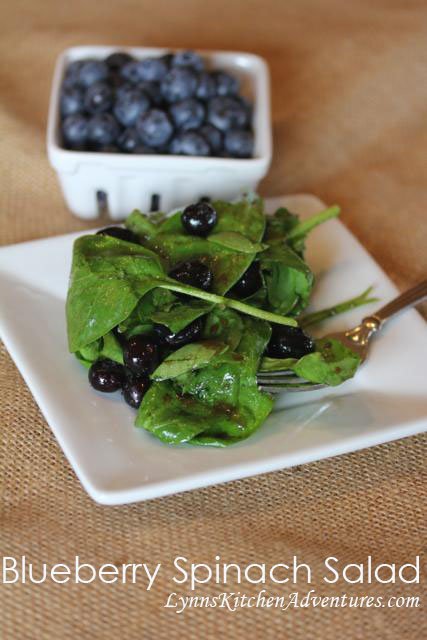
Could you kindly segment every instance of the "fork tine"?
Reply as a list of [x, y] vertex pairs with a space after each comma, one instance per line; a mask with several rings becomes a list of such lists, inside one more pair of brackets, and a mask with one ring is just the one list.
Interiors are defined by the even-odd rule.
[[288, 369], [288, 370], [266, 371], [258, 371], [257, 373], [257, 377], [264, 379], [264, 378], [268, 378], [285, 377], [283, 376], [290, 377], [295, 377], [295, 373], [292, 370]]
[[326, 385], [307, 382], [285, 383], [281, 383], [267, 384], [258, 382], [259, 386], [263, 391], [274, 394], [283, 393], [284, 391], [293, 392], [297, 392], [314, 391], [326, 388]]
[[257, 375], [257, 380], [259, 384], [268, 385], [285, 385], [305, 383], [313, 384], [313, 383], [305, 379], [299, 377], [295, 375], [289, 376], [271, 377], [269, 376], [261, 378]]

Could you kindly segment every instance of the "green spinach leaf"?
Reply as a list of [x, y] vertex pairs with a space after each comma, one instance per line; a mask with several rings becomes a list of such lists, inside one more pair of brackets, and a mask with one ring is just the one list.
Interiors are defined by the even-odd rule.
[[222, 308], [217, 306], [207, 315], [203, 334], [205, 339], [210, 340], [217, 340], [225, 343], [234, 351], [238, 346], [242, 338], [244, 327], [244, 323], [240, 315], [231, 309]]
[[103, 336], [129, 316], [142, 296], [156, 286], [156, 281], [165, 275], [158, 256], [144, 247], [104, 235], [87, 235], [77, 239], [74, 246], [70, 285], [67, 298], [66, 307], [68, 335], [70, 351], [74, 352]]
[[200, 369], [208, 365], [214, 357], [227, 351], [228, 346], [219, 342], [209, 341], [203, 342], [196, 342], [186, 345], [169, 355], [157, 368], [150, 377], [154, 380], [159, 381], [176, 378], [181, 375]]
[[127, 218], [125, 222], [125, 226], [139, 237], [143, 241], [150, 242], [158, 232], [158, 225], [155, 224], [150, 217], [144, 214], [138, 210], [134, 210]]
[[286, 370], [293, 370], [297, 375], [306, 380], [315, 383], [321, 383], [330, 386], [335, 386], [354, 376], [357, 369], [361, 363], [361, 359], [357, 354], [337, 340], [328, 338], [324, 338], [316, 341], [316, 351], [305, 356], [297, 360], [290, 358], [285, 359], [263, 358], [259, 370], [267, 372]]
[[357, 369], [361, 362], [360, 358], [357, 354], [337, 340], [325, 338], [317, 341], [316, 346], [316, 351], [301, 358], [294, 366], [295, 373], [301, 377], [312, 382], [323, 383], [331, 386], [335, 386], [354, 376]]
[[154, 322], [166, 325], [172, 332], [176, 333], [182, 330], [189, 324], [201, 316], [206, 314], [211, 310], [214, 305], [212, 303], [201, 300], [193, 299], [189, 298], [188, 301], [182, 302], [176, 301], [166, 309], [161, 308], [151, 313], [148, 317]]
[[305, 246], [305, 239], [312, 230], [321, 224], [333, 218], [338, 217], [340, 213], [340, 209], [338, 206], [334, 205], [298, 223], [291, 228], [286, 235], [286, 242], [298, 253], [303, 253]]
[[113, 333], [109, 332], [109, 333], [97, 340], [85, 346], [80, 351], [76, 352], [76, 356], [82, 364], [89, 368], [91, 364], [100, 358], [107, 358], [123, 365], [123, 351], [119, 342]]
[[270, 307], [275, 313], [298, 315], [308, 304], [313, 285], [313, 275], [306, 263], [288, 246], [282, 244], [272, 246], [260, 255], [260, 262], [267, 288], [267, 294]]
[[255, 243], [245, 236], [239, 233], [232, 231], [223, 231], [225, 232], [213, 233], [207, 238], [208, 241], [239, 252], [253, 254], [264, 250], [269, 246], [261, 243]]
[[145, 396], [138, 413], [136, 425], [147, 429], [163, 441], [174, 444], [185, 443], [209, 446], [225, 446], [244, 439], [260, 426], [272, 409], [272, 398], [259, 390], [256, 381], [256, 371], [259, 365], [259, 361], [270, 336], [270, 326], [262, 321], [250, 318], [243, 318], [244, 334], [236, 351], [228, 350], [215, 354], [203, 368], [186, 372], [173, 379], [154, 383]]
[[290, 212], [287, 208], [282, 207], [277, 209], [273, 216], [268, 216], [267, 221], [264, 239], [267, 242], [285, 239], [289, 232], [299, 224], [299, 216]]

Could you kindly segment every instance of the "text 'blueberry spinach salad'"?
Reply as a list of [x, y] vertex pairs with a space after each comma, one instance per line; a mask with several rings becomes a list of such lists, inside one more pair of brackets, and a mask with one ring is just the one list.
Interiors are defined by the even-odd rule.
[[113, 392], [121, 389], [126, 402], [137, 410], [136, 426], [145, 428], [166, 443], [225, 446], [245, 439], [261, 425], [272, 409], [273, 399], [257, 387], [257, 370], [290, 369], [308, 381], [336, 385], [353, 376], [360, 362], [357, 355], [335, 340], [314, 340], [304, 332], [307, 327], [326, 318], [371, 301], [368, 290], [358, 297], [325, 310], [303, 316], [313, 288], [313, 274], [304, 260], [304, 239], [315, 226], [339, 214], [339, 207], [332, 207], [303, 222], [283, 207], [272, 216], [265, 216], [261, 199], [248, 198], [238, 202], [199, 202], [168, 217], [158, 214], [147, 216], [135, 210], [126, 220], [125, 227], [110, 227], [75, 240], [67, 305], [67, 318], [69, 349], [89, 371], [89, 382], [99, 392]]
[[66, 70], [60, 94], [61, 129], [64, 146], [70, 150], [141, 154], [165, 154], [249, 158], [253, 156], [254, 138], [251, 126], [252, 106], [240, 93], [239, 79], [228, 72], [206, 68], [205, 60], [192, 50], [159, 56], [137, 59], [124, 52], [116, 52], [103, 59], [86, 59], [73, 61]]

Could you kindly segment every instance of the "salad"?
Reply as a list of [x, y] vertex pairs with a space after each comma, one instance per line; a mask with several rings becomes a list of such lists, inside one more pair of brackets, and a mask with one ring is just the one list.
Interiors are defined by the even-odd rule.
[[109, 393], [121, 390], [125, 401], [137, 410], [135, 425], [145, 429], [165, 443], [224, 446], [241, 441], [258, 429], [273, 409], [273, 398], [257, 386], [256, 372], [289, 369], [308, 381], [334, 386], [353, 376], [360, 362], [356, 354], [335, 340], [314, 340], [306, 331], [310, 326], [336, 314], [372, 301], [369, 289], [357, 297], [322, 311], [306, 314], [314, 283], [314, 276], [304, 258], [306, 236], [318, 225], [339, 215], [339, 207], [333, 206], [303, 221], [285, 208], [279, 208], [272, 217], [265, 214], [262, 198], [247, 197], [238, 202], [210, 201], [203, 199], [168, 217], [158, 213], [147, 215], [135, 210], [125, 221], [125, 227], [110, 227], [77, 239], [74, 245], [70, 283], [66, 306], [69, 349], [88, 370], [89, 383], [98, 391]]

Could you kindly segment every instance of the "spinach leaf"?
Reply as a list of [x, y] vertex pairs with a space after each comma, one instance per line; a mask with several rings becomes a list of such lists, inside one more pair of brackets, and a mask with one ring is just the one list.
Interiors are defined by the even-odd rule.
[[278, 209], [273, 216], [268, 218], [264, 240], [272, 244], [286, 242], [298, 255], [303, 256], [305, 249], [305, 240], [308, 235], [314, 228], [332, 218], [337, 217], [340, 213], [340, 208], [337, 206], [333, 206], [314, 215], [307, 219], [300, 221], [298, 216], [283, 208]]
[[129, 316], [142, 296], [156, 286], [156, 279], [164, 277], [164, 271], [157, 256], [144, 247], [104, 235], [87, 235], [77, 239], [74, 246], [70, 284], [66, 305], [68, 336], [70, 351], [74, 352], [103, 336]]
[[277, 240], [282, 240], [287, 236], [289, 232], [299, 224], [299, 216], [290, 212], [287, 208], [282, 207], [277, 209], [273, 216], [268, 216], [264, 238], [266, 242]]
[[309, 233], [317, 226], [335, 217], [338, 217], [340, 213], [340, 208], [335, 205], [316, 214], [305, 220], [301, 221], [296, 225], [293, 226], [286, 235], [286, 241], [296, 252], [301, 253], [304, 251], [304, 242]]
[[272, 246], [259, 257], [261, 267], [267, 288], [268, 301], [272, 310], [276, 313], [298, 315], [308, 304], [313, 285], [313, 275], [306, 263], [290, 248], [284, 244]]
[[277, 358], [263, 357], [261, 361], [260, 367], [260, 371], [264, 372], [268, 372], [293, 370], [294, 365], [299, 361], [295, 358], [283, 358], [281, 359]]
[[101, 350], [100, 357], [107, 358], [116, 362], [123, 364], [123, 350], [118, 340], [115, 335], [111, 331], [102, 338], [103, 345]]
[[[177, 297], [169, 290], [156, 287], [144, 295], [138, 303], [131, 315], [120, 325], [120, 331], [125, 333], [127, 338], [137, 334], [148, 333], [153, 329], [153, 323], [158, 322], [163, 323], [163, 316], [168, 319], [173, 308], [177, 306], [184, 306], [179, 303]], [[204, 305], [208, 304], [191, 298], [189, 298], [189, 307], [194, 304]], [[187, 323], [188, 322], [184, 322], [184, 327]]]
[[256, 253], [264, 250], [269, 246], [261, 243], [255, 243], [245, 236], [239, 233], [232, 231], [223, 231], [225, 232], [213, 233], [207, 238], [208, 241], [242, 253]]
[[207, 315], [203, 334], [205, 339], [210, 340], [217, 340], [225, 343], [229, 346], [231, 350], [235, 350], [241, 341], [244, 325], [243, 321], [238, 313], [230, 309], [224, 309], [217, 306]]
[[150, 241], [156, 234], [158, 230], [158, 227], [149, 217], [138, 210], [134, 210], [127, 218], [125, 222], [125, 226], [134, 233], [142, 240]]
[[203, 342], [196, 342], [186, 345], [169, 355], [157, 368], [150, 377], [154, 380], [159, 381], [176, 378], [179, 376], [204, 367], [217, 355], [224, 353], [228, 348], [228, 346], [219, 342], [209, 341]]
[[316, 351], [305, 356], [297, 360], [291, 358], [280, 360], [281, 359], [265, 358], [262, 360], [260, 370], [265, 371], [290, 370], [295, 372], [300, 377], [311, 382], [325, 384], [329, 386], [335, 386], [354, 376], [357, 369], [361, 362], [360, 357], [354, 352], [339, 341], [339, 340], [328, 338], [324, 338], [316, 341]]
[[316, 342], [316, 352], [307, 355], [300, 359], [293, 368], [296, 374], [312, 382], [321, 382], [328, 385], [335, 386], [352, 377], [356, 371], [361, 362], [360, 357], [350, 349], [345, 346], [338, 340], [325, 338]]
[[174, 444], [185, 443], [210, 446], [225, 446], [244, 439], [260, 426], [270, 412], [273, 404], [271, 397], [259, 390], [256, 381], [256, 371], [259, 365], [259, 361], [270, 336], [270, 326], [262, 321], [245, 317], [242, 321], [244, 325], [243, 337], [236, 351], [228, 350], [215, 354], [203, 368], [189, 371], [173, 379], [154, 382], [144, 398], [137, 416], [136, 425], [145, 428], [163, 441]]
[[101, 338], [81, 348], [76, 354], [79, 360], [87, 362], [91, 364], [96, 360], [97, 360], [101, 352], [103, 341], [102, 337]]
[[[228, 427], [230, 420], [227, 415], [219, 412], [194, 398], [182, 396], [177, 392], [171, 379], [153, 384], [144, 397], [136, 418], [135, 426], [142, 427], [164, 442], [171, 444], [182, 444], [186, 443], [197, 444], [196, 438], [206, 430], [207, 424], [218, 424], [223, 429]], [[218, 439], [217, 446], [222, 446], [222, 442]]]
[[91, 364], [100, 358], [107, 358], [123, 365], [123, 351], [119, 342], [113, 333], [109, 332], [109, 333], [97, 340], [85, 346], [80, 351], [76, 352], [76, 356], [80, 362], [89, 368]]
[[176, 301], [166, 309], [161, 308], [151, 313], [148, 317], [154, 322], [166, 325], [172, 332], [176, 333], [182, 330], [189, 324], [201, 316], [209, 312], [214, 305], [212, 303], [201, 300], [193, 299], [189, 298], [188, 302], [182, 302]]

